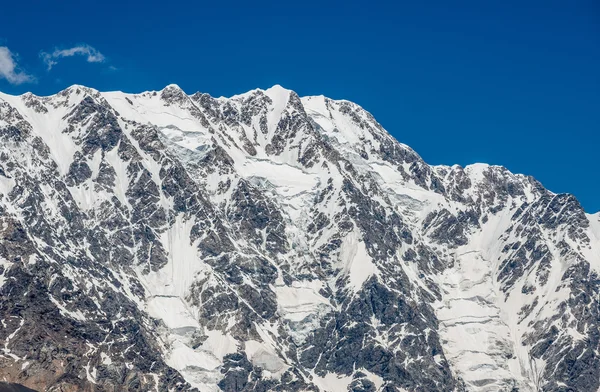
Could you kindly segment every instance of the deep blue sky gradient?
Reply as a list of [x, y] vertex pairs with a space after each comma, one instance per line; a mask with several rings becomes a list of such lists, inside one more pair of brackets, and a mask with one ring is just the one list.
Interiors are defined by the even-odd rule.
[[[0, 8], [0, 44], [19, 54], [19, 65], [37, 77], [37, 83], [13, 86], [0, 79], [0, 92], [52, 94], [74, 83], [105, 90], [136, 92], [160, 89], [173, 82], [189, 93], [200, 91], [223, 97], [278, 83], [303, 95], [321, 95], [354, 101], [370, 111], [398, 140], [412, 147], [430, 164], [465, 164], [480, 162], [503, 165], [515, 172], [533, 175], [552, 191], [575, 193], [588, 212], [600, 211], [600, 4], [599, 0], [545, 1], [466, 1], [336, 2], [307, 0], [301, 2], [261, 1], [244, 2], [112, 1], [4, 1]], [[83, 43], [92, 45], [107, 57], [107, 63], [86, 63], [83, 57], [64, 58], [51, 71], [47, 71], [38, 53]]]

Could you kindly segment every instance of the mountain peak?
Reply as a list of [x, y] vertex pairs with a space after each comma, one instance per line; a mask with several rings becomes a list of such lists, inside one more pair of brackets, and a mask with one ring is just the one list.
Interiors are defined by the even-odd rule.
[[164, 87], [161, 91], [170, 90], [174, 90], [183, 91], [179, 85], [172, 83]]
[[265, 90], [264, 89], [265, 93], [276, 94], [289, 94], [292, 90], [287, 89], [282, 86], [278, 84], [276, 84], [270, 87]]
[[286, 106], [292, 92], [292, 90], [288, 90], [277, 84], [265, 90], [264, 89], [264, 94], [268, 96], [273, 102], [274, 106], [278, 108], [282, 108]]
[[77, 94], [94, 93], [98, 93], [98, 90], [85, 86], [77, 84], [74, 84], [70, 86], [59, 92], [57, 95], [64, 95]]
[[175, 104], [173, 103], [183, 104], [189, 100], [189, 96], [176, 84], [170, 84], [160, 91], [161, 100], [162, 99], [168, 104]]

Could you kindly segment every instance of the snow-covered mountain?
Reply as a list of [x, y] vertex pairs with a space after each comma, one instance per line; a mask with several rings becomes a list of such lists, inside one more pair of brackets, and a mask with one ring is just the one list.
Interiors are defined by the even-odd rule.
[[429, 166], [410, 148], [391, 137], [370, 114], [354, 103], [321, 97], [302, 97], [279, 86], [226, 98], [186, 93], [172, 84], [161, 91], [129, 94], [73, 86], [51, 97], [0, 95], [0, 379], [39, 390], [74, 391], [82, 390], [317, 391], [597, 391], [600, 386], [599, 321], [600, 215], [587, 215], [573, 195], [552, 193], [531, 177], [513, 174], [498, 165]]

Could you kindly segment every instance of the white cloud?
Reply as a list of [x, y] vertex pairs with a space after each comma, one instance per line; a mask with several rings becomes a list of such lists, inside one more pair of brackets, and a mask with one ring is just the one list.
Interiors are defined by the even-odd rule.
[[40, 56], [50, 71], [52, 67], [57, 64], [58, 60], [65, 57], [80, 56], [85, 56], [87, 62], [95, 62], [100, 63], [106, 61], [105, 56], [96, 49], [89, 45], [85, 44], [66, 49], [55, 49], [52, 53], [42, 52], [41, 51]]
[[16, 61], [16, 56], [10, 51], [8, 47], [0, 46], [0, 79], [6, 79], [10, 83], [16, 85], [29, 82], [34, 82], [35, 78], [31, 75], [30, 75], [19, 69], [19, 67]]

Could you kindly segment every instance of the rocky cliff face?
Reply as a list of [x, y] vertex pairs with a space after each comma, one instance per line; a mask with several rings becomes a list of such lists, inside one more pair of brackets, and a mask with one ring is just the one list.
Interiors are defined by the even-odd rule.
[[351, 102], [300, 96], [278, 86], [224, 99], [199, 93], [188, 95], [172, 84], [161, 91], [138, 94], [102, 93], [77, 85], [50, 97], [0, 95], [0, 379], [47, 391], [179, 390], [220, 391], [596, 391], [600, 386], [599, 322], [600, 218], [586, 214], [573, 196], [549, 192], [533, 178], [511, 173], [501, 167], [478, 164], [465, 167], [428, 166], [413, 150], [392, 138], [369, 113]]

